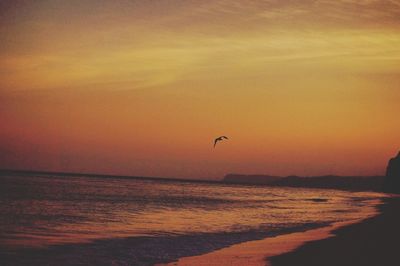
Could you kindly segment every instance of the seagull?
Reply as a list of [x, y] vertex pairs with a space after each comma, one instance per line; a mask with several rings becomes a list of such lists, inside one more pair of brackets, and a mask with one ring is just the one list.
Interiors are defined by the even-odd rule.
[[214, 149], [218, 141], [221, 141], [225, 139], [227, 139], [229, 138], [225, 136], [221, 136], [217, 138], [214, 140]]

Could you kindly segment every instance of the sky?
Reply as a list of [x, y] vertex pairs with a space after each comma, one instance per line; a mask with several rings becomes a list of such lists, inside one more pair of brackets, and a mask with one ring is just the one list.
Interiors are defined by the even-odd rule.
[[[218, 179], [229, 173], [284, 175], [384, 175], [388, 159], [400, 150], [400, 0], [298, 0], [234, 1], [156, 0], [150, 1], [60, 0], [0, 1], [0, 168], [206, 179]], [[229, 140], [219, 143], [213, 149], [213, 139], [221, 135], [229, 136]]]

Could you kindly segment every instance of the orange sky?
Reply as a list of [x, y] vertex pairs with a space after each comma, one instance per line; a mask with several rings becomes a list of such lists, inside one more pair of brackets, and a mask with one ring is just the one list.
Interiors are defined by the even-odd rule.
[[[88, 172], [188, 178], [219, 178], [230, 172], [281, 175], [320, 175], [324, 174], [361, 175], [383, 174], [389, 157], [394, 156], [400, 148], [400, 0], [244, 1], [177, 1], [88, 1], [29, 1], [17, 0], [0, 2], [0, 168]], [[231, 139], [212, 148], [213, 138], [223, 133]]]

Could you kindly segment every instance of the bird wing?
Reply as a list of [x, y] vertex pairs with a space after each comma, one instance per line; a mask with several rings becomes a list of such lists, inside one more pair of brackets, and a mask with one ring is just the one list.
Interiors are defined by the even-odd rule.
[[227, 139], [229, 138], [225, 136], [221, 136], [221, 138], [223, 138]]
[[215, 139], [214, 144], [214, 148], [215, 148], [217, 141], [218, 143], [218, 139], [219, 138]]

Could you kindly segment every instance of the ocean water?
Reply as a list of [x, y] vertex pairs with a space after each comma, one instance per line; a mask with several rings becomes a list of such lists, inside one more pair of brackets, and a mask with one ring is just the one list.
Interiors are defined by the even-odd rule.
[[0, 181], [0, 265], [151, 265], [155, 263], [172, 261], [180, 257], [201, 254], [237, 243], [290, 232], [300, 231], [327, 225], [334, 222], [360, 219], [374, 215], [382, 194], [369, 192], [352, 192], [322, 189], [287, 188], [152, 180], [43, 175], [44, 176], [12, 176], [2, 175]]

